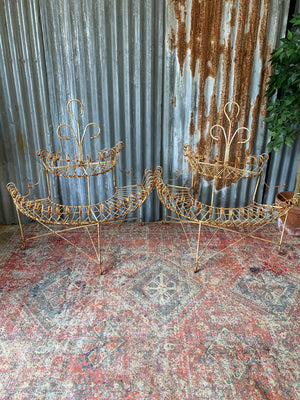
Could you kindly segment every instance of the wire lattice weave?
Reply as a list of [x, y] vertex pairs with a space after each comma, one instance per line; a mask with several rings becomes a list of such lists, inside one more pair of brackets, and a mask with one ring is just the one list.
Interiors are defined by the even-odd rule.
[[9, 183], [7, 187], [18, 210], [28, 217], [40, 222], [47, 223], [65, 225], [88, 225], [97, 222], [107, 222], [123, 218], [134, 211], [139, 208], [153, 189], [154, 185], [153, 176], [150, 170], [146, 170], [142, 183], [138, 185], [116, 188], [115, 194], [110, 198], [102, 202], [95, 204], [83, 206], [71, 206], [58, 204], [54, 202], [49, 198], [35, 200], [31, 200], [26, 196], [21, 195], [14, 183]]
[[78, 157], [72, 159], [67, 155], [64, 159], [61, 155], [61, 153], [48, 152], [44, 150], [38, 150], [36, 154], [40, 158], [45, 169], [49, 172], [56, 175], [69, 178], [74, 177], [81, 177], [94, 176], [108, 172], [116, 165], [120, 152], [124, 147], [124, 143], [119, 141], [115, 146], [108, 150], [104, 149], [98, 152], [96, 159], [92, 159], [88, 155], [85, 161], [80, 161]]
[[226, 226], [230, 227], [262, 225], [273, 221], [280, 217], [285, 215], [291, 206], [290, 203], [280, 207], [278, 204], [267, 205], [256, 203], [251, 204], [244, 207], [236, 208], [227, 208], [210, 206], [194, 199], [191, 193], [191, 188], [179, 187], [165, 184], [162, 178], [162, 170], [159, 166], [155, 172], [156, 187], [160, 201], [171, 211], [175, 213], [182, 218], [215, 226]]
[[211, 178], [217, 178], [236, 181], [242, 179], [251, 178], [261, 174], [266, 163], [269, 158], [269, 155], [265, 153], [258, 156], [247, 156], [242, 164], [238, 158], [236, 158], [235, 162], [227, 162], [207, 159], [204, 154], [193, 152], [189, 144], [184, 144], [184, 155], [187, 159], [193, 171], [197, 172], [199, 175]]

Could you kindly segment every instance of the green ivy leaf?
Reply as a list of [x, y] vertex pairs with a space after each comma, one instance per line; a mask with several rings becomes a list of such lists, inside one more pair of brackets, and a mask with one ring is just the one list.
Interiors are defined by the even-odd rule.
[[[270, 101], [267, 105], [268, 116], [264, 121], [267, 123], [271, 140], [267, 145], [269, 151], [278, 151], [284, 143], [290, 146], [299, 137], [300, 105], [300, 13], [293, 15], [291, 22], [293, 24], [291, 29], [287, 31], [286, 39], [282, 37], [280, 46], [271, 53], [270, 62], [273, 69], [273, 72], [268, 81], [265, 97], [269, 97]], [[277, 94], [277, 98], [273, 99], [275, 94]]]

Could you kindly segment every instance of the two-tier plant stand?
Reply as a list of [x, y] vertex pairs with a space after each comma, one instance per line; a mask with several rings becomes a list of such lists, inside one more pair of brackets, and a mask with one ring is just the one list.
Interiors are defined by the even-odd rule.
[[[184, 145], [184, 154], [192, 171], [192, 183], [190, 187], [175, 186], [164, 182], [162, 168], [158, 167], [155, 172], [156, 186], [159, 198], [166, 210], [170, 210], [172, 215], [165, 214], [165, 219], [176, 220], [180, 222], [184, 232], [195, 263], [194, 272], [199, 271], [199, 264], [205, 262], [216, 255], [248, 237], [254, 238], [278, 245], [279, 249], [282, 243], [286, 218], [288, 212], [293, 203], [292, 201], [280, 205], [275, 203], [270, 205], [261, 204], [255, 201], [257, 191], [264, 166], [269, 157], [267, 153], [256, 156], [245, 156], [243, 160], [233, 154], [232, 147], [234, 142], [242, 146], [248, 143], [252, 133], [245, 127], [234, 129], [235, 121], [239, 114], [240, 108], [236, 102], [229, 102], [223, 107], [228, 126], [227, 133], [224, 127], [218, 124], [211, 127], [210, 132], [211, 138], [216, 141], [223, 141], [224, 147], [224, 153], [210, 158], [205, 152], [193, 151], [189, 144]], [[257, 179], [251, 203], [243, 207], [233, 208], [216, 207], [214, 203], [217, 183], [223, 181], [228, 188], [239, 180]], [[221, 229], [240, 234], [240, 236], [229, 245], [218, 251], [205, 257], [205, 252], [217, 233]], [[253, 235], [257, 230], [266, 224], [279, 218], [284, 216], [284, 224], [278, 241], [274, 241], [264, 237]], [[212, 189], [209, 203], [202, 202], [194, 198], [193, 194], [194, 178], [203, 177], [208, 180], [212, 180]], [[191, 245], [187, 232], [184, 226], [186, 222], [198, 224], [198, 237], [195, 251]], [[200, 248], [201, 228], [204, 224], [215, 228], [214, 232], [209, 240]], [[244, 233], [236, 229], [240, 227], [249, 227], [248, 232]]]
[[[140, 208], [154, 187], [153, 175], [150, 170], [145, 169], [142, 183], [129, 186], [117, 187], [115, 176], [115, 167], [120, 153], [124, 146], [123, 142], [118, 143], [110, 149], [98, 151], [95, 159], [88, 155], [84, 158], [83, 141], [87, 134], [88, 129], [92, 126], [96, 127], [97, 133], [89, 138], [93, 141], [100, 136], [100, 126], [95, 123], [88, 123], [81, 133], [78, 120], [70, 109], [70, 103], [77, 102], [80, 106], [80, 117], [83, 113], [83, 103], [77, 99], [72, 99], [67, 104], [67, 111], [76, 122], [77, 133], [69, 123], [63, 123], [58, 126], [57, 131], [61, 144], [68, 140], [75, 140], [77, 152], [73, 157], [68, 154], [50, 152], [43, 150], [38, 150], [37, 155], [41, 160], [43, 170], [46, 176], [48, 192], [46, 198], [36, 199], [31, 199], [30, 192], [26, 195], [21, 194], [14, 183], [8, 183], [7, 187], [15, 204], [24, 248], [27, 241], [39, 237], [53, 234], [58, 236], [83, 253], [98, 264], [101, 274], [102, 272], [101, 241], [100, 228], [102, 224], [125, 220], [129, 214]], [[88, 197], [88, 202], [85, 206], [61, 204], [53, 201], [51, 191], [50, 178], [52, 174], [66, 179], [73, 179], [77, 178], [85, 181]], [[111, 170], [113, 174], [114, 195], [104, 201], [92, 204], [91, 199], [90, 178], [96, 176], [105, 174]], [[71, 242], [65, 234], [75, 229], [84, 229], [89, 236], [94, 255], [87, 251], [82, 249], [75, 243]], [[48, 232], [44, 234], [29, 237], [25, 236], [20, 213], [38, 222], [46, 228]], [[89, 229], [94, 226], [97, 230], [97, 240], [93, 239]], [[71, 137], [62, 136], [62, 128], [70, 130]], [[114, 231], [115, 234], [119, 226], [117, 223], [117, 227]]]

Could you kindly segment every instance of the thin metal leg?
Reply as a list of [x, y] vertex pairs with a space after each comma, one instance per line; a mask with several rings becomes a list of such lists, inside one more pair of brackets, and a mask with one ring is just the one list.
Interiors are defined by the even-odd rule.
[[84, 227], [90, 239], [90, 241], [95, 252], [97, 259], [98, 261], [98, 251], [95, 246], [93, 239], [90, 233], [89, 228], [90, 227], [86, 226]]
[[16, 208], [18, 220], [19, 225], [20, 229], [21, 236], [22, 240], [22, 244], [21, 248], [24, 249], [26, 248], [26, 241], [24, 235], [24, 233], [21, 221], [20, 214], [18, 208]]
[[105, 254], [109, 251], [112, 240], [114, 237], [119, 228], [123, 221], [122, 219], [117, 225], [112, 234], [108, 243], [107, 248], [104, 254]]
[[191, 244], [186, 231], [184, 227], [184, 225], [181, 219], [179, 221], [181, 225], [187, 241], [191, 254], [191, 255], [193, 259], [195, 257]]
[[100, 223], [98, 223], [97, 226], [98, 243], [98, 264], [100, 272], [101, 275], [102, 273], [102, 267], [101, 254], [101, 250], [100, 233]]
[[91, 201], [90, 186], [90, 178], [91, 177], [87, 176], [88, 190], [88, 202], [89, 206], [91, 205]]
[[198, 237], [197, 244], [197, 248], [195, 267], [194, 271], [195, 273], [198, 272], [198, 263], [199, 247], [200, 242], [201, 226], [201, 222], [199, 222]]
[[[62, 239], [68, 243], [79, 251], [87, 257], [92, 260], [95, 261], [95, 258], [93, 257], [88, 253], [87, 253], [75, 244], [61, 234], [61, 232], [65, 232], [70, 231], [74, 229], [80, 229], [80, 227], [66, 229], [61, 231], [57, 231], [53, 230], [50, 226], [40, 221], [38, 221], [38, 222], [53, 234], [54, 234]], [[30, 239], [37, 238], [37, 237], [46, 236], [44, 235], [38, 235], [36, 236], [28, 238]]]
[[[235, 232], [238, 233], [242, 235], [242, 237], [220, 250], [203, 259], [204, 262], [206, 262], [210, 259], [221, 253], [226, 251], [228, 249], [245, 239], [249, 237], [254, 237], [250, 235], [252, 234], [243, 234], [237, 231]], [[259, 226], [254, 229], [253, 232], [255, 232], [259, 229], [261, 229], [261, 226]], [[256, 237], [257, 240], [261, 239], [258, 237]], [[218, 230], [221, 229], [219, 226]]]
[[257, 180], [256, 186], [255, 189], [253, 196], [253, 199], [252, 200], [254, 204], [256, 195], [260, 180], [260, 175]]
[[288, 212], [287, 212], [285, 216], [283, 225], [280, 239], [278, 249], [279, 253], [280, 252], [282, 243], [285, 230], [286, 222], [287, 222]]
[[[212, 235], [210, 239], [206, 244], [202, 249], [200, 255], [197, 254], [197, 257], [196, 262], [198, 263], [199, 260], [204, 258], [202, 258], [202, 257], [204, 253], [214, 238], [218, 232], [220, 228], [221, 227], [217, 227]], [[198, 270], [197, 270], [194, 272], [198, 272]], [[198, 246], [199, 248], [199, 245]]]

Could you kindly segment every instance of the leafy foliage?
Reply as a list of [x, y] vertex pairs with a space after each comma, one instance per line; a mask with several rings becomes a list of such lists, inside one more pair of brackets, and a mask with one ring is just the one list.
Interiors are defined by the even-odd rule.
[[[268, 107], [269, 115], [265, 120], [268, 124], [271, 139], [267, 146], [269, 151], [273, 150], [278, 151], [281, 147], [283, 143], [290, 146], [297, 138], [299, 134], [300, 106], [300, 13], [293, 15], [291, 30], [288, 30], [287, 37], [282, 39], [279, 47], [271, 53], [271, 64], [273, 68], [273, 72], [267, 84], [268, 86], [266, 95], [269, 99]], [[277, 91], [277, 97], [274, 103], [272, 100]]]

